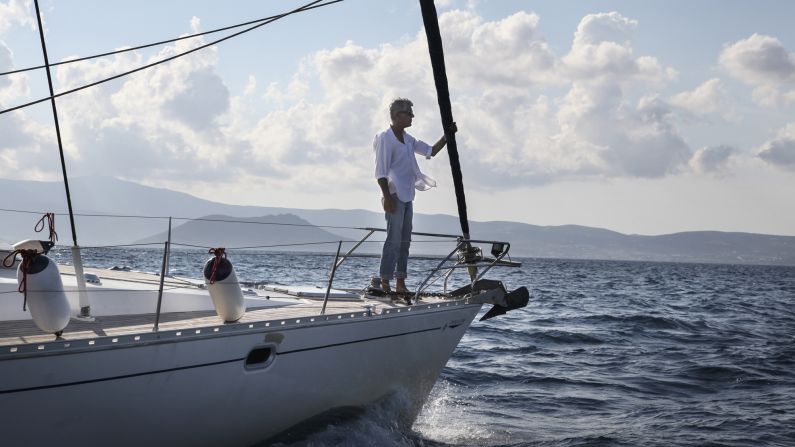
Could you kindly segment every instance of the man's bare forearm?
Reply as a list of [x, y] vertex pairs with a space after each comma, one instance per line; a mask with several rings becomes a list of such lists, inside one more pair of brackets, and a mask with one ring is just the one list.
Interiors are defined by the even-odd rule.
[[[444, 148], [447, 142], [445, 134], [432, 147], [432, 152], [431, 156], [435, 156], [443, 148]], [[458, 130], [457, 126], [454, 121], [446, 130], [451, 134], [455, 134]]]
[[386, 178], [379, 178], [377, 180], [380, 187], [382, 191], [383, 197], [383, 208], [386, 213], [391, 214], [395, 212], [395, 205], [392, 198], [390, 191], [389, 192], [388, 179]]
[[381, 178], [377, 179], [378, 184], [381, 189], [382, 193], [385, 198], [390, 196], [391, 195], [389, 189], [388, 183], [388, 179], [386, 178]]
[[432, 152], [431, 156], [433, 156], [437, 155], [446, 144], [446, 138], [447, 137], [443, 136], [432, 146]]

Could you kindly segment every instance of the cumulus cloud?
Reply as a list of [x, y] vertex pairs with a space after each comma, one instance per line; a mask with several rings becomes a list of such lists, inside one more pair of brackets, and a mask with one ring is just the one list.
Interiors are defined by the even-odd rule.
[[[653, 57], [633, 55], [631, 35], [637, 23], [616, 13], [587, 15], [576, 31], [571, 50], [563, 59], [554, 55], [540, 34], [538, 15], [522, 11], [498, 21], [487, 22], [471, 11], [453, 10], [440, 16], [450, 83], [466, 93], [453, 98], [462, 149], [464, 169], [476, 173], [472, 181], [506, 184], [540, 183], [562, 178], [589, 176], [623, 176], [660, 177], [686, 166], [691, 151], [672, 123], [670, 107], [661, 100], [645, 99], [636, 105], [628, 104], [623, 91], [634, 83], [670, 80], [673, 71], [662, 67]], [[361, 176], [371, 175], [369, 148], [373, 134], [388, 123], [385, 109], [392, 96], [408, 96], [415, 101], [415, 135], [434, 141], [439, 133], [431, 69], [426, 63], [408, 64], [404, 61], [427, 61], [425, 37], [423, 32], [404, 44], [365, 48], [350, 41], [341, 47], [318, 52], [307, 59], [301, 75], [318, 79], [325, 97], [315, 105], [308, 96], [291, 95], [272, 86], [267, 96], [277, 101], [292, 98], [296, 105], [270, 114], [258, 125], [257, 140], [271, 134], [270, 153], [255, 155], [268, 158], [270, 163], [297, 162], [292, 157], [326, 160], [342, 159], [358, 168]], [[568, 93], [558, 98], [532, 95], [533, 85], [568, 86]]]
[[[44, 166], [53, 165], [47, 162], [42, 146], [50, 147], [47, 143], [48, 132], [40, 125], [29, 119], [24, 111], [16, 111], [0, 115], [0, 162], [6, 169], [7, 173], [19, 172], [30, 178], [41, 178]], [[0, 76], [0, 110], [13, 105], [16, 99], [23, 97], [28, 94], [27, 75], [23, 74]], [[14, 21], [21, 21], [24, 17], [24, 4], [15, 1], [8, 4], [0, 4], [0, 31]], [[0, 41], [0, 73], [14, 69], [13, 54], [3, 41]]]
[[[0, 41], [0, 71], [4, 72], [11, 70], [13, 66], [11, 50], [6, 46], [4, 42]], [[0, 79], [0, 90], [10, 85], [11, 81], [7, 76], [2, 76]]]
[[717, 113], [725, 118], [731, 117], [731, 112], [726, 100], [727, 93], [721, 80], [717, 78], [713, 78], [703, 83], [693, 90], [679, 93], [670, 98], [670, 104], [679, 107], [696, 116], [703, 116]]
[[546, 164], [547, 169], [553, 168], [556, 177], [595, 175], [604, 176], [659, 177], [676, 171], [688, 160], [690, 150], [670, 121], [671, 114], [669, 106], [657, 98], [642, 98], [635, 107], [626, 103], [620, 86], [614, 83], [598, 85], [591, 83], [575, 83], [563, 100], [553, 119], [553, 128], [557, 127], [557, 131], [552, 137], [552, 146], [526, 149], [557, 153], [558, 166]]
[[[424, 30], [407, 40], [370, 48], [353, 42], [309, 54], [286, 87], [275, 83], [257, 89], [257, 79], [251, 75], [241, 97], [234, 97], [216, 71], [217, 53], [211, 49], [59, 100], [63, 112], [66, 146], [76, 173], [108, 172], [124, 177], [155, 181], [178, 177], [187, 182], [242, 178], [255, 178], [288, 187], [325, 191], [332, 185], [372, 187], [372, 135], [389, 125], [388, 104], [395, 96], [407, 96], [415, 102], [415, 124], [410, 133], [433, 144], [442, 134]], [[472, 182], [505, 186], [587, 177], [659, 177], [680, 171], [691, 159], [691, 150], [675, 126], [673, 105], [654, 95], [634, 100], [625, 93], [633, 87], [668, 82], [677, 74], [653, 57], [635, 54], [631, 40], [638, 23], [617, 13], [586, 15], [574, 32], [570, 49], [562, 57], [554, 54], [542, 36], [540, 16], [523, 11], [491, 22], [471, 11], [451, 10], [440, 16], [464, 170]], [[171, 45], [150, 59], [135, 52], [59, 67], [56, 72], [60, 88], [81, 85], [197, 46], [200, 40]], [[713, 81], [671, 101], [679, 107], [713, 107], [721, 88]], [[538, 87], [554, 86], [558, 96], [538, 94]], [[429, 167], [446, 170], [445, 163], [437, 160]]]
[[[10, 75], [0, 76], [0, 103], [6, 104], [17, 98], [26, 96], [29, 92], [28, 82], [28, 75], [24, 73], [18, 73]], [[1, 39], [0, 41], [0, 72], [10, 71], [14, 69], [13, 53]]]
[[257, 84], [256, 77], [253, 75], [249, 75], [248, 80], [245, 87], [244, 88], [244, 96], [250, 96], [254, 94], [257, 88]]
[[767, 35], [754, 34], [748, 38], [727, 46], [720, 55], [720, 63], [729, 70], [729, 72], [748, 83], [759, 84], [791, 82], [795, 80], [795, 54], [787, 50], [778, 39]]
[[725, 145], [719, 145], [717, 146], [707, 146], [700, 149], [695, 152], [689, 163], [692, 169], [697, 173], [704, 173], [725, 174], [729, 171], [732, 160], [739, 154], [739, 150], [733, 146]]
[[180, 86], [181, 91], [163, 103], [164, 110], [171, 116], [182, 121], [198, 131], [212, 126], [214, 120], [229, 109], [229, 90], [217, 74], [210, 70], [190, 72], [184, 79]]
[[35, 30], [37, 25], [35, 19], [35, 14], [32, 7], [33, 0], [11, 0], [7, 3], [0, 3], [0, 35], [2, 35], [15, 25], [28, 26]]
[[3, 115], [0, 119], [0, 135], [2, 135], [2, 139], [0, 139], [0, 150], [5, 150], [10, 152], [11, 149], [23, 149], [35, 143], [35, 140], [31, 134], [25, 130], [26, 125], [24, 117], [21, 113], [16, 113], [12, 112]]
[[631, 34], [638, 25], [637, 21], [627, 18], [616, 12], [611, 12], [586, 15], [579, 23], [574, 36], [574, 47], [581, 47], [594, 44], [605, 43], [614, 43], [618, 45], [628, 45], [631, 40]]
[[691, 150], [671, 121], [672, 113], [668, 104], [656, 97], [643, 97], [639, 102], [636, 108], [636, 115], [629, 114], [623, 123], [624, 131], [615, 136], [609, 155], [613, 165], [624, 169], [618, 173], [640, 177], [659, 177], [678, 172], [690, 157]]
[[[74, 160], [70, 169], [75, 175], [112, 172], [117, 176], [155, 181], [177, 175], [186, 181], [219, 179], [234, 173], [236, 157], [230, 157], [230, 153], [244, 147], [237, 136], [226, 132], [224, 119], [230, 109], [230, 91], [215, 71], [217, 60], [216, 50], [211, 48], [151, 69], [70, 95], [59, 101], [66, 150]], [[158, 54], [146, 59], [140, 53], [131, 52], [100, 59], [59, 66], [56, 70], [56, 78], [60, 89], [70, 88], [113, 75], [190, 49], [203, 43], [201, 38], [165, 46]], [[198, 19], [190, 21], [194, 31], [198, 29]]]
[[795, 90], [790, 90], [788, 91], [782, 86], [768, 84], [766, 85], [761, 85], [753, 89], [752, 94], [752, 99], [759, 105], [767, 107], [778, 107], [790, 104], [795, 103]]
[[267, 87], [263, 98], [270, 103], [282, 106], [293, 103], [305, 97], [309, 91], [309, 86], [305, 81], [299, 78], [295, 78], [287, 85], [286, 89], [281, 87], [278, 83], [274, 82], [270, 83]]
[[792, 101], [795, 97], [795, 91], [787, 91], [787, 85], [795, 84], [795, 53], [789, 51], [776, 37], [754, 34], [748, 38], [741, 40], [725, 47], [719, 58], [719, 62], [729, 73], [748, 84], [756, 87], [753, 93], [754, 100], [761, 105], [771, 106]]
[[795, 121], [780, 130], [775, 138], [765, 143], [757, 152], [757, 156], [769, 164], [784, 169], [795, 171]]
[[[31, 119], [21, 111], [15, 111], [0, 115], [0, 162], [5, 169], [3, 176], [7, 178], [15, 177], [36, 180], [53, 180], [60, 171], [60, 164], [54, 130], [51, 125], [42, 125]], [[0, 109], [4, 108], [4, 104], [0, 103]]]
[[[447, 72], [453, 82], [464, 87], [484, 86], [525, 89], [533, 84], [540, 83], [546, 84], [559, 82], [557, 75], [559, 62], [546, 43], [540, 36], [538, 30], [540, 19], [535, 13], [519, 12], [499, 21], [485, 22], [472, 11], [453, 10], [441, 16], [440, 21], [448, 64], [457, 69]], [[423, 34], [412, 44], [412, 50], [420, 54], [426, 51]]]
[[569, 75], [582, 80], [609, 76], [613, 79], [642, 79], [646, 81], [661, 82], [674, 78], [676, 74], [675, 70], [663, 68], [655, 58], [649, 56], [635, 57], [631, 43], [631, 36], [638, 23], [616, 12], [589, 14], [582, 19], [578, 25], [570, 51], [562, 60]]

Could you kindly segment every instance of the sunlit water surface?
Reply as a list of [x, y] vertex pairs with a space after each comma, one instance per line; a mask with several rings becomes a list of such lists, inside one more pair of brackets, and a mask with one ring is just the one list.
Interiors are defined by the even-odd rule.
[[[321, 423], [280, 443], [284, 445], [344, 446], [353, 445], [411, 446], [795, 446], [795, 267], [783, 267], [524, 259], [522, 268], [494, 270], [490, 277], [504, 281], [511, 289], [525, 284], [532, 291], [529, 307], [485, 322], [475, 321], [450, 359], [413, 427], [401, 427], [392, 416], [401, 403], [386, 401]], [[332, 260], [328, 255], [249, 253], [230, 253], [241, 281], [261, 281], [324, 285]], [[84, 263], [94, 267], [127, 266], [140, 270], [159, 271], [161, 255], [154, 250], [87, 250]], [[352, 258], [336, 274], [335, 287], [363, 287], [378, 265], [375, 258]], [[171, 274], [199, 277], [205, 253], [177, 251], [171, 258]], [[412, 278], [417, 280], [438, 262], [433, 260], [412, 260]], [[68, 252], [56, 252], [56, 257], [69, 262]], [[457, 277], [454, 286], [466, 279]]]

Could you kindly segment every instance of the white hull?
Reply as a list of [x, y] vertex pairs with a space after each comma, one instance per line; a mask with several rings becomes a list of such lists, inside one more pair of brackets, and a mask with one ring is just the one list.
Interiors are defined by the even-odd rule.
[[[318, 414], [339, 407], [366, 405], [395, 392], [409, 397], [402, 419], [412, 422], [441, 371], [481, 305], [454, 301], [438, 305], [416, 305], [410, 310], [372, 315], [362, 313], [316, 318], [316, 322], [302, 321], [244, 323], [220, 326], [220, 333], [206, 327], [197, 335], [194, 329], [140, 335], [138, 341], [132, 336], [97, 338], [93, 344], [78, 340], [67, 348], [50, 347], [0, 356], [0, 426], [9, 445], [154, 446], [243, 446], [258, 443]], [[276, 352], [271, 363], [247, 369], [245, 360], [253, 348], [270, 346]]]

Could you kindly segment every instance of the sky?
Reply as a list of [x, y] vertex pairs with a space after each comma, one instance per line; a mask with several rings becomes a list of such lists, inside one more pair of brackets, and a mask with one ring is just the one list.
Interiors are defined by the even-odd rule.
[[[569, 1], [437, 0], [469, 215], [473, 221], [508, 220], [540, 225], [576, 224], [646, 235], [705, 230], [795, 235], [795, 30], [795, 2], [787, 0], [722, 1]], [[374, 178], [372, 137], [389, 126], [388, 105], [397, 96], [410, 98], [416, 106], [411, 135], [433, 144], [443, 133], [418, 2], [414, 0], [347, 0], [341, 3], [298, 14], [152, 69], [58, 98], [57, 104], [69, 176], [105, 175], [188, 193], [209, 200], [242, 205], [380, 210], [379, 190]], [[304, 4], [296, 1], [154, 1], [40, 0], [50, 63], [214, 29], [281, 13]], [[61, 173], [50, 104], [46, 102], [0, 116], [0, 178], [59, 181]], [[194, 48], [228, 32], [53, 68], [54, 89], [58, 93]], [[32, 0], [0, 0], [0, 72], [43, 64]], [[457, 214], [448, 158], [445, 151], [432, 160], [419, 159], [421, 169], [438, 180], [438, 188], [416, 194], [415, 213]], [[0, 110], [48, 96], [45, 71], [39, 70], [0, 77]]]

